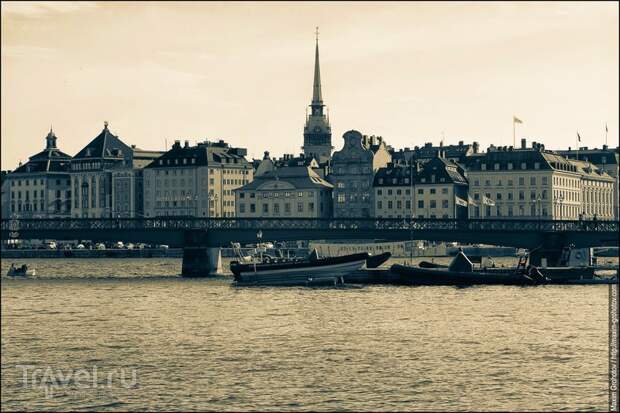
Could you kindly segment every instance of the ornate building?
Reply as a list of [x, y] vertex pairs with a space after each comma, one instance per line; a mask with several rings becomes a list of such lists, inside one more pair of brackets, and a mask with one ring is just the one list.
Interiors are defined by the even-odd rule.
[[334, 185], [333, 195], [334, 201], [333, 212], [335, 218], [362, 218], [374, 216], [373, 201], [371, 197], [372, 186], [375, 172], [380, 168], [386, 166], [391, 160], [391, 156], [385, 143], [381, 137], [363, 136], [359, 131], [351, 130], [343, 135], [345, 143], [341, 150], [334, 153], [332, 161], [332, 172], [328, 177], [330, 182]]
[[51, 129], [46, 138], [46, 149], [30, 157], [27, 163], [18, 167], [15, 171], [6, 175], [6, 181], [5, 186], [10, 206], [10, 214], [23, 218], [45, 218], [68, 217], [71, 211], [71, 200], [72, 196], [70, 182], [69, 168], [71, 157], [58, 149], [56, 143], [57, 137]]
[[318, 30], [317, 35], [315, 54], [315, 60], [313, 90], [313, 98], [310, 106], [311, 110], [310, 114], [306, 116], [306, 121], [304, 129], [304, 144], [302, 148], [306, 157], [315, 157], [321, 164], [330, 160], [333, 147], [331, 144], [331, 127], [329, 123], [329, 119], [324, 113], [325, 106], [322, 99], [321, 84], [319, 62], [318, 35]]

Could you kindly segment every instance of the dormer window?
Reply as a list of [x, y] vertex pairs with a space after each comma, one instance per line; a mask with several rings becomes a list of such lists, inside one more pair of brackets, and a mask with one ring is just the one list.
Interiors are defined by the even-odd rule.
[[484, 170], [482, 171], [486, 170], [486, 165], [487, 164], [483, 163], [481, 165], [481, 170]]
[[536, 170], [540, 169], [540, 164], [539, 162], [535, 162], [534, 165], [534, 169], [538, 169]]
[[521, 169], [523, 170], [527, 169], [527, 164], [524, 162], [522, 162], [521, 165]]
[[501, 169], [500, 168], [500, 164], [499, 163], [495, 163], [494, 165], [494, 169], [497, 170]]
[[513, 168], [513, 163], [511, 162], [509, 162], [507, 166], [508, 170], [512, 170]]

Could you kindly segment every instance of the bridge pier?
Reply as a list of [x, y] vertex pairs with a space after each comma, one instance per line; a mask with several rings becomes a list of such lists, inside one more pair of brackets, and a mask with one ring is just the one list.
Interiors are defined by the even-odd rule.
[[222, 266], [221, 251], [219, 247], [189, 246], [185, 246], [183, 249], [182, 269], [181, 274], [186, 277], [197, 277], [218, 275], [222, 273]]

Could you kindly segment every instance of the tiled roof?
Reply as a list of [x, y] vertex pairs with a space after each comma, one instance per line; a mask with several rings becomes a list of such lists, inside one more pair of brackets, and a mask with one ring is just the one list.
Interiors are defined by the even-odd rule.
[[106, 123], [101, 133], [97, 136], [75, 155], [73, 159], [95, 159], [108, 158], [117, 159], [122, 158], [131, 159], [132, 149], [109, 131]]
[[331, 184], [323, 179], [309, 166], [285, 166], [287, 167], [277, 168], [273, 171], [269, 171], [257, 177], [251, 182], [238, 189], [241, 190], [255, 190], [266, 183], [270, 181], [278, 180], [290, 184], [296, 189], [314, 189], [321, 188], [330, 189], [334, 187]]
[[179, 142], [175, 142], [172, 148], [147, 166], [147, 168], [160, 168], [214, 165], [224, 165], [232, 167], [251, 167], [251, 164], [245, 159], [246, 150], [242, 148], [232, 148], [222, 141], [218, 142], [206, 142], [193, 146], [186, 145], [182, 147]]

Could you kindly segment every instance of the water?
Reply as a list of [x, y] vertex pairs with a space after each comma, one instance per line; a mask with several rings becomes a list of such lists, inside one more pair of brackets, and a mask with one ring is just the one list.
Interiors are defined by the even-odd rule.
[[[36, 279], [2, 279], [1, 397], [3, 410], [391, 410], [606, 410], [608, 397], [608, 286], [474, 287], [469, 288], [376, 286], [353, 289], [258, 288], [232, 288], [228, 276], [211, 279], [181, 279], [179, 259], [20, 260], [35, 266], [39, 275]], [[33, 387], [31, 370], [27, 370], [29, 383], [24, 387], [23, 370], [16, 365], [29, 365], [41, 369]], [[65, 377], [83, 368], [82, 374], [61, 382], [58, 372]], [[10, 262], [3, 260], [1, 272], [5, 275]], [[118, 376], [127, 373], [123, 382]]]

